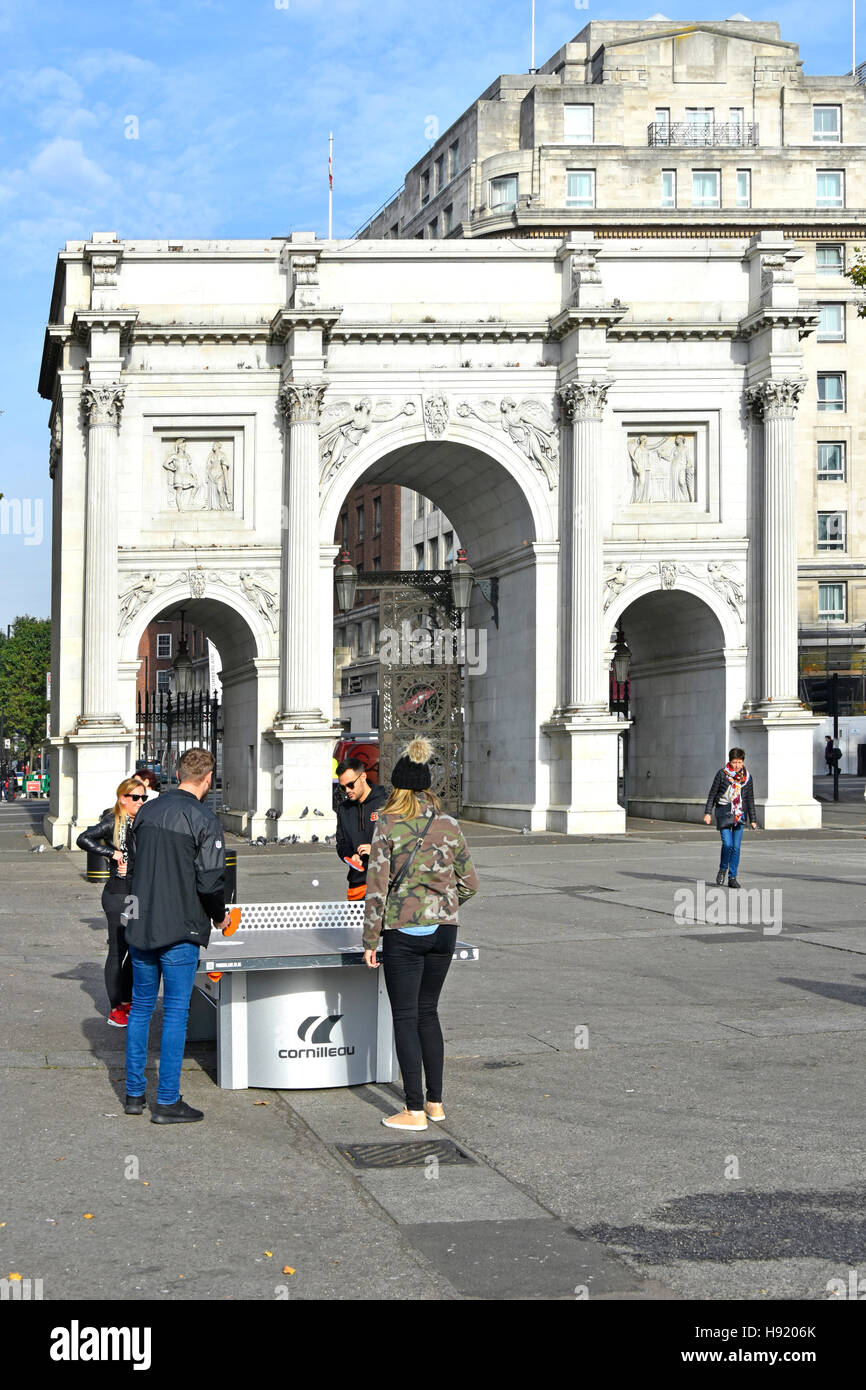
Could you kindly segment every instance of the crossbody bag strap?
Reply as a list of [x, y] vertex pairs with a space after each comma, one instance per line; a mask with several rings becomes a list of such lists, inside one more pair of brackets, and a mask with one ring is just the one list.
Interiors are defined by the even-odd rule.
[[417, 838], [414, 846], [401, 867], [390, 880], [388, 890], [388, 896], [395, 892], [402, 883], [412, 864], [435, 819], [435, 813], [431, 811], [428, 815], [428, 822], [422, 834]]

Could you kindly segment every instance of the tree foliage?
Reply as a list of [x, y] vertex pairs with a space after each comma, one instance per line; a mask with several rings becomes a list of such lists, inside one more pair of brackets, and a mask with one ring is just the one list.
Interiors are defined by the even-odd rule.
[[[846, 278], [850, 279], [855, 286], [862, 290], [866, 289], [866, 257], [859, 247], [855, 247], [855, 259], [850, 269], [845, 272]], [[866, 300], [862, 300], [858, 306], [857, 312], [860, 317], [866, 317]]]
[[15, 735], [30, 748], [42, 742], [45, 737], [48, 708], [46, 697], [46, 673], [50, 668], [50, 620], [24, 616], [16, 619], [9, 637], [0, 641], [0, 708], [3, 712], [4, 735], [15, 739]]

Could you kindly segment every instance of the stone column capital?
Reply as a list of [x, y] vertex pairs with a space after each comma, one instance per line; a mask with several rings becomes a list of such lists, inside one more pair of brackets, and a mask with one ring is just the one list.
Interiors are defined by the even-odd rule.
[[558, 390], [558, 395], [563, 411], [570, 422], [575, 423], [581, 420], [601, 420], [610, 383], [604, 383], [594, 379], [587, 382], [571, 382]]
[[747, 389], [745, 394], [749, 408], [757, 415], [770, 419], [795, 419], [800, 397], [807, 383], [805, 378], [780, 378], [764, 380]]
[[88, 424], [92, 426], [118, 423], [120, 412], [124, 402], [125, 388], [120, 382], [86, 386], [82, 387], [82, 404]]
[[327, 386], [326, 382], [286, 382], [281, 386], [279, 394], [279, 406], [289, 424], [304, 422], [319, 423], [322, 403]]

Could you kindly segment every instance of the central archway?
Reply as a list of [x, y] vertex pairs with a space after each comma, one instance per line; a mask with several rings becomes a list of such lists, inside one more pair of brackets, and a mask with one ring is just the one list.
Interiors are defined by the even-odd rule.
[[523, 454], [497, 440], [480, 440], [467, 428], [464, 439], [428, 440], [422, 429], [402, 430], [399, 442], [382, 441], [356, 453], [323, 495], [321, 542], [330, 549], [345, 496], [359, 483], [400, 484], [426, 496], [447, 515], [459, 535], [478, 579], [499, 579], [498, 628], [494, 623], [491, 607], [476, 585], [465, 620], [474, 659], [464, 681], [463, 811], [466, 817], [514, 827], [544, 828], [548, 801], [547, 765], [541, 757], [540, 724], [549, 716], [556, 700], [556, 563], [557, 559], [555, 491]]

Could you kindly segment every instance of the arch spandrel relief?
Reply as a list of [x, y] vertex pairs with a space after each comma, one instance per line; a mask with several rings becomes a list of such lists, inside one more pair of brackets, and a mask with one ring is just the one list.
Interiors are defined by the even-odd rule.
[[234, 512], [234, 441], [229, 438], [198, 438], [193, 440], [180, 436], [173, 440], [162, 440], [162, 468], [165, 475], [165, 492], [162, 510], [185, 512], [201, 511], [221, 513]]
[[615, 432], [609, 439], [608, 485], [610, 490], [612, 538], [627, 538], [629, 531], [616, 531], [619, 526], [660, 528], [681, 524], [712, 523], [720, 521], [720, 423], [718, 411], [647, 411], [639, 413], [618, 413]]
[[631, 503], [639, 505], [687, 504], [696, 502], [696, 438], [695, 434], [655, 435], [629, 433], [627, 449], [631, 466], [632, 484]]

